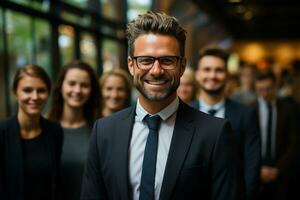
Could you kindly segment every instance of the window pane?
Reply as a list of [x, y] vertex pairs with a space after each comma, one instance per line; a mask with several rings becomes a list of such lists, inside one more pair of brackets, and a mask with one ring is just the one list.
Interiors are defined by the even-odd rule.
[[[31, 53], [33, 49], [33, 45], [30, 28], [32, 27], [30, 17], [16, 12], [8, 11], [6, 13], [6, 31], [7, 41], [9, 60], [9, 85], [11, 89], [11, 87], [13, 78], [18, 67], [22, 67], [27, 64], [32, 62], [33, 56]], [[10, 89], [10, 107], [12, 112], [15, 112], [17, 107], [14, 96], [12, 91]]]
[[50, 41], [51, 43], [50, 37], [51, 31], [50, 26], [46, 21], [37, 19], [35, 21], [35, 40], [36, 48], [35, 46], [36, 52], [35, 51], [36, 64], [37, 64], [43, 67], [47, 72], [51, 79], [52, 79], [52, 72], [50, 48]]
[[31, 53], [33, 48], [33, 45], [31, 35], [30, 28], [32, 24], [31, 23], [30, 17], [27, 16], [16, 12], [8, 11], [6, 13], [6, 17], [7, 21], [6, 23], [7, 27], [6, 31], [8, 43], [9, 58], [10, 68], [13, 68], [12, 71], [16, 70], [17, 67], [21, 67], [31, 62], [32, 61], [32, 57]]
[[151, 9], [151, 0], [128, 0], [128, 6], [127, 17], [128, 21], [130, 21], [137, 17], [139, 13], [140, 14], [145, 13], [149, 10]]
[[73, 27], [65, 25], [60, 25], [59, 28], [59, 45], [61, 57], [61, 60], [63, 65], [69, 62], [73, 59], [74, 59], [74, 47], [75, 49], [74, 40], [75, 34], [74, 29]]
[[120, 20], [122, 15], [122, 10], [121, 5], [122, 5], [120, 0], [101, 0], [101, 12], [103, 16], [114, 20]]
[[2, 118], [6, 116], [6, 112], [5, 105], [6, 98], [4, 98], [5, 96], [5, 88], [4, 71], [4, 58], [3, 33], [3, 11], [0, 7], [0, 97], [1, 95], [0, 102], [0, 118]]
[[[50, 45], [49, 41], [50, 35], [50, 27], [45, 21], [41, 20], [16, 12], [10, 11], [6, 11], [6, 29], [7, 45], [9, 68], [8, 76], [9, 82], [9, 88], [11, 88], [13, 78], [17, 69], [31, 63], [40, 65], [51, 75]], [[9, 102], [12, 113], [16, 111], [17, 108], [13, 92], [10, 89], [10, 102]]]
[[97, 68], [97, 49], [95, 43], [95, 41], [92, 35], [88, 33], [83, 33], [81, 38], [80, 45], [81, 59], [91, 65], [94, 68], [95, 72]]
[[50, 0], [9, 0], [19, 4], [27, 6], [43, 11], [48, 11], [50, 6]]
[[81, 25], [89, 25], [91, 20], [90, 21], [90, 17], [86, 15], [77, 15], [66, 11], [62, 11], [62, 15], [61, 13], [62, 18], [70, 22]]
[[78, 7], [82, 8], [86, 8], [87, 6], [87, 0], [62, 0], [65, 2]]
[[103, 42], [102, 49], [103, 68], [103, 72], [108, 71], [114, 68], [120, 67], [119, 56], [120, 58], [120, 52], [118, 47], [118, 43], [112, 40], [105, 39]]

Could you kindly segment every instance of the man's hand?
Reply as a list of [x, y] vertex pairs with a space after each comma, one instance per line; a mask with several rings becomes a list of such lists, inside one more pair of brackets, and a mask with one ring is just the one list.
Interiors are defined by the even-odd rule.
[[279, 174], [279, 170], [277, 168], [264, 165], [261, 168], [261, 174], [260, 172], [261, 179], [263, 183], [268, 183], [272, 182], [276, 180]]

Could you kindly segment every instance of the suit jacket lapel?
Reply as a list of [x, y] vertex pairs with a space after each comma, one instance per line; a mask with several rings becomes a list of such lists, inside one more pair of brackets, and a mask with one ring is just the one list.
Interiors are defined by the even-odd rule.
[[[121, 121], [116, 122], [116, 132], [119, 133], [123, 133], [121, 134], [117, 134], [119, 137], [118, 149], [117, 147], [116, 152], [113, 156], [115, 156], [115, 164], [117, 175], [116, 173], [117, 182], [119, 185], [120, 190], [122, 199], [127, 200], [125, 199], [129, 199], [129, 181], [128, 176], [129, 178], [128, 171], [129, 164], [128, 150], [129, 148], [131, 135], [134, 122], [135, 114], [135, 107], [133, 107], [119, 120]], [[129, 122], [128, 120], [129, 117]]]
[[226, 99], [225, 100], [225, 111], [224, 118], [230, 120], [234, 118], [232, 114], [233, 114], [234, 110], [232, 109], [231, 108], [230, 100]]
[[170, 199], [173, 190], [177, 179], [184, 162], [187, 152], [188, 154], [189, 147], [191, 143], [194, 132], [193, 117], [188, 111], [189, 107], [181, 102], [180, 101], [179, 107], [177, 113], [175, 126], [167, 162], [162, 186], [160, 196], [160, 200], [166, 199]]

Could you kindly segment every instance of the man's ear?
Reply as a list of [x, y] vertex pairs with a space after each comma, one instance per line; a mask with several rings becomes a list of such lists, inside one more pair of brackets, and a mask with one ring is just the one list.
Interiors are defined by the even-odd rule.
[[195, 78], [198, 83], [200, 83], [199, 72], [200, 74], [200, 69], [199, 65], [198, 65], [195, 71]]
[[185, 57], [183, 59], [182, 57], [181, 67], [180, 76], [182, 76], [184, 72], [186, 67], [186, 63], [187, 61]]
[[129, 55], [127, 59], [128, 65], [128, 69], [131, 75], [133, 76], [134, 74], [134, 61]]

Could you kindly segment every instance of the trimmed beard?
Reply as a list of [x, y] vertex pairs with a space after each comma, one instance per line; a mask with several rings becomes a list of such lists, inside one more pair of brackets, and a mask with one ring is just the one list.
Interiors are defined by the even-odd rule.
[[221, 94], [225, 89], [225, 84], [220, 87], [216, 89], [213, 89], [209, 90], [203, 87], [200, 88], [208, 94], [212, 96], [217, 96]]
[[161, 101], [166, 99], [176, 92], [179, 85], [179, 81], [177, 81], [173, 83], [175, 84], [170, 85], [172, 86], [166, 90], [161, 94], [157, 96], [158, 95], [153, 95], [149, 92], [140, 84], [136, 82], [135, 81], [135, 85], [138, 91], [147, 99], [151, 101]]

